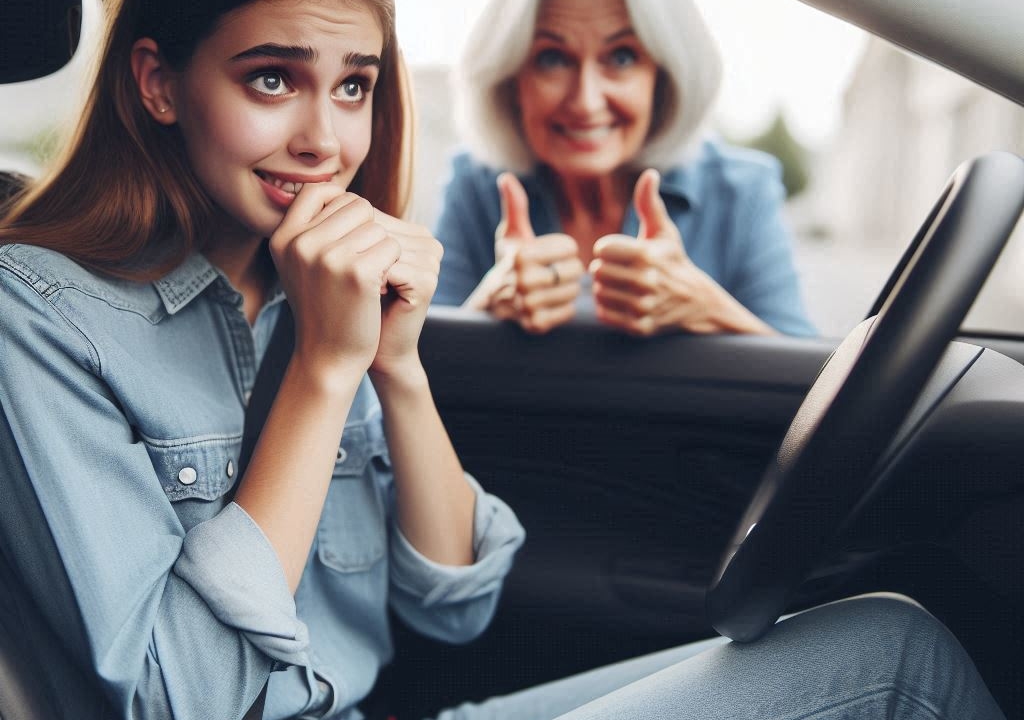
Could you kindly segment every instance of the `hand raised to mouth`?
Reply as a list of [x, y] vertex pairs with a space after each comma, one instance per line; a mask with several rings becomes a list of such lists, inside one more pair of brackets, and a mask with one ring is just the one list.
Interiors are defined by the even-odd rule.
[[380, 341], [382, 316], [380, 288], [387, 282], [389, 272], [402, 256], [402, 246], [377, 219], [376, 212], [369, 202], [336, 184], [321, 182], [304, 185], [270, 239], [270, 250], [295, 317], [296, 327], [296, 357], [318, 375], [332, 376], [338, 372], [366, 372], [376, 355]]

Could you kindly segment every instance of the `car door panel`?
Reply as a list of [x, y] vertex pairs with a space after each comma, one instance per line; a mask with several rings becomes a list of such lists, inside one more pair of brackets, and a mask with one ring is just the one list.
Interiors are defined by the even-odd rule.
[[[539, 338], [480, 314], [449, 308], [432, 308], [419, 345], [437, 405], [465, 469], [515, 510], [528, 534], [510, 575], [493, 626], [468, 648], [447, 648], [399, 628], [396, 640], [401, 664], [392, 669], [404, 706], [418, 711], [469, 697], [480, 698], [712, 634], [703, 616], [704, 591], [730, 533], [804, 395], [836, 344], [831, 340], [764, 337], [673, 335], [646, 339], [626, 336], [582, 319]], [[470, 673], [472, 682], [457, 680]]]
[[[528, 533], [510, 576], [490, 630], [467, 647], [450, 648], [417, 636], [395, 623], [399, 663], [385, 671], [380, 691], [394, 707], [420, 713], [466, 699], [482, 699], [611, 662], [714, 634], [704, 617], [704, 591], [741, 514], [803, 398], [839, 341], [815, 338], [674, 335], [647, 339], [627, 337], [582, 319], [539, 338], [483, 315], [450, 308], [432, 308], [421, 341], [421, 352], [440, 411], [465, 468], [514, 509]], [[917, 563], [923, 575], [940, 563], [967, 578], [973, 572], [967, 560], [956, 571], [945, 548], [922, 551], [918, 541], [911, 556], [888, 551], [892, 571], [877, 570], [880, 543], [894, 541], [885, 534], [873, 544], [855, 541], [815, 571], [793, 603], [796, 608], [860, 589], [858, 582], [906, 581], [906, 590], [929, 592], [905, 572], [907, 562]], [[1024, 356], [1024, 343], [997, 338], [998, 350], [1019, 359]], [[936, 503], [919, 494], [922, 512]]]

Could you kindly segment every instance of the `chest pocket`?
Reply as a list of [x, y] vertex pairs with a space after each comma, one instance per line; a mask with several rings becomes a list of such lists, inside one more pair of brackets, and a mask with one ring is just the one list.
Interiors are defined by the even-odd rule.
[[387, 540], [386, 514], [379, 473], [391, 471], [381, 423], [378, 419], [345, 426], [332, 479], [318, 529], [318, 557], [324, 565], [342, 573], [350, 573], [368, 570], [384, 556]]
[[159, 480], [169, 500], [173, 502], [190, 499], [213, 500], [223, 496], [236, 481], [237, 459], [241, 441], [241, 436], [191, 441], [156, 441], [144, 439], [145, 445]]
[[195, 440], [170, 441], [143, 439], [157, 477], [169, 501], [173, 502], [176, 513], [186, 532], [199, 522], [207, 519], [220, 510], [226, 502], [226, 495], [237, 480], [237, 466], [241, 440], [241, 435]]

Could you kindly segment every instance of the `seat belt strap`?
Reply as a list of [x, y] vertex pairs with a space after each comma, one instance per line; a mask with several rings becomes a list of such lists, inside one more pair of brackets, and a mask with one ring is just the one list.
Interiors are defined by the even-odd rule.
[[[293, 352], [295, 343], [294, 316], [286, 300], [281, 306], [275, 327], [254, 381], [245, 415], [242, 443], [238, 461], [238, 478], [241, 482], [260, 433], [263, 427]], [[262, 720], [267, 688], [266, 684], [242, 720]]]

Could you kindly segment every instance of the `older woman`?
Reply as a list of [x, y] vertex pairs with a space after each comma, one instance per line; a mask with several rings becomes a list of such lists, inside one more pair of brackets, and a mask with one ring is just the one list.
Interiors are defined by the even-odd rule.
[[649, 335], [666, 331], [813, 334], [802, 305], [782, 208], [784, 194], [778, 162], [769, 156], [700, 139], [699, 132], [719, 86], [722, 61], [697, 8], [688, 0], [494, 0], [487, 5], [469, 39], [457, 72], [461, 122], [470, 154], [457, 156], [436, 232], [446, 248], [436, 302], [485, 309], [540, 334], [566, 322], [580, 311], [629, 333]]

